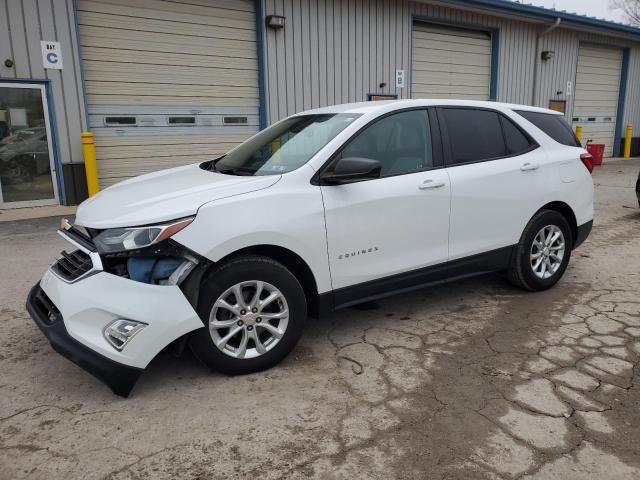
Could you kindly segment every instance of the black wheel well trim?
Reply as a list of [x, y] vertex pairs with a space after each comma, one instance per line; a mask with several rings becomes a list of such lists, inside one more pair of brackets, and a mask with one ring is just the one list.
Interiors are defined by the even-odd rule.
[[299, 281], [304, 291], [307, 301], [307, 308], [310, 315], [318, 316], [319, 307], [319, 294], [316, 279], [311, 269], [305, 260], [293, 251], [281, 246], [268, 244], [260, 244], [258, 245], [248, 246], [230, 253], [216, 262], [217, 264], [236, 257], [249, 254], [263, 256], [271, 259], [281, 264], [289, 270]]
[[571, 229], [573, 246], [575, 247], [575, 244], [578, 237], [578, 230], [577, 219], [573, 210], [570, 205], [562, 201], [553, 201], [541, 207], [536, 213], [536, 214], [543, 210], [550, 210], [555, 211], [559, 213], [564, 216], [568, 223]]

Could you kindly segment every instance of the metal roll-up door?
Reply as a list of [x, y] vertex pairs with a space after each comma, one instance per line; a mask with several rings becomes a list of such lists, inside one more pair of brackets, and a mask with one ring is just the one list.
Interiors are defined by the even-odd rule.
[[491, 61], [491, 35], [487, 32], [420, 24], [415, 24], [412, 33], [412, 70], [411, 77], [413, 98], [453, 98], [483, 100], [488, 100], [490, 95]]
[[574, 126], [578, 124], [583, 126], [582, 143], [590, 140], [594, 143], [605, 144], [605, 156], [610, 158], [613, 154], [621, 74], [623, 58], [623, 53], [621, 49], [587, 44], [581, 44], [579, 48], [576, 81], [573, 117]]
[[100, 184], [102, 188], [125, 178], [168, 167], [200, 161], [225, 152], [259, 130], [259, 102], [254, 0], [78, 0], [78, 17], [81, 51], [90, 125], [95, 135]]

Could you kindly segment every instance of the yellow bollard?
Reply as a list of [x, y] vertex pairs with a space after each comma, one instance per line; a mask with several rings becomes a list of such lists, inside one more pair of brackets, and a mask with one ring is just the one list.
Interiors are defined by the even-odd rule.
[[583, 127], [580, 125], [576, 125], [575, 129], [575, 133], [577, 138], [580, 143], [582, 143], [582, 131]]
[[631, 155], [631, 142], [633, 130], [632, 124], [628, 124], [626, 127], [626, 131], [623, 155], [625, 159], [629, 159]]
[[82, 132], [82, 142], [86, 176], [88, 191], [90, 197], [98, 193], [99, 189], [95, 149], [94, 136], [92, 132]]

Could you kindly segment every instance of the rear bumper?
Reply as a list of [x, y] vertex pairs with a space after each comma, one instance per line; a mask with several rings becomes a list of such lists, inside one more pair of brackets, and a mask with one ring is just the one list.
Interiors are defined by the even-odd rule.
[[585, 223], [577, 227], [577, 234], [576, 238], [574, 242], [574, 249], [579, 247], [586, 239], [589, 235], [592, 229], [593, 224], [593, 220]]
[[128, 396], [143, 370], [116, 362], [95, 352], [70, 336], [61, 317], [51, 319], [50, 310], [55, 308], [38, 283], [31, 290], [28, 296], [26, 306], [27, 310], [37, 325], [48, 339], [54, 350], [108, 385], [114, 393], [124, 397]]

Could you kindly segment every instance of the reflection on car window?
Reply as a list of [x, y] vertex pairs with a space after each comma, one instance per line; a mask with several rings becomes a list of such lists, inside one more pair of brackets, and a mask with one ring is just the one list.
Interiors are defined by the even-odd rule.
[[460, 108], [444, 108], [443, 115], [447, 130], [451, 147], [452, 161], [456, 163], [462, 163], [493, 159], [505, 156], [506, 148], [499, 117], [496, 112], [487, 110]]
[[581, 145], [570, 126], [565, 121], [562, 115], [544, 113], [529, 111], [515, 111], [520, 115], [532, 123], [557, 142], [567, 146], [575, 146], [580, 147]]
[[219, 160], [215, 162], [214, 168], [217, 172], [239, 175], [268, 175], [285, 173], [296, 169], [306, 163], [322, 148], [359, 116], [355, 114], [316, 114], [291, 117], [268, 128], [241, 145]]
[[533, 144], [529, 138], [522, 132], [520, 128], [515, 125], [511, 120], [504, 116], [500, 117], [502, 123], [503, 131], [507, 152], [510, 155], [518, 155], [528, 151], [532, 148]]
[[382, 164], [381, 177], [397, 175], [425, 170], [433, 166], [431, 137], [427, 114], [426, 110], [412, 110], [391, 115], [380, 120], [368, 127], [342, 151], [341, 158], [356, 157], [378, 160]]

